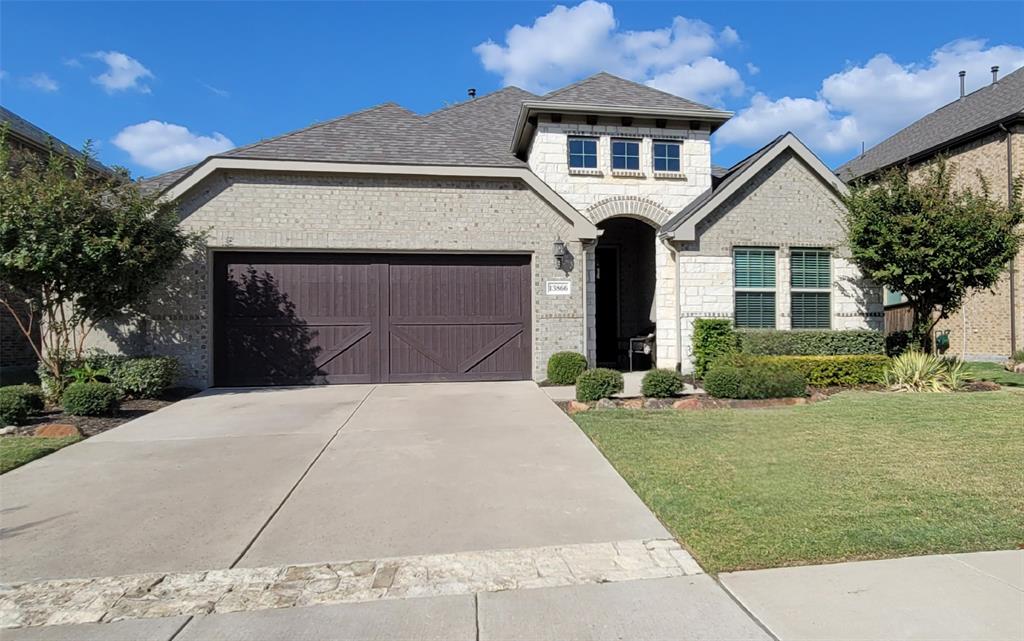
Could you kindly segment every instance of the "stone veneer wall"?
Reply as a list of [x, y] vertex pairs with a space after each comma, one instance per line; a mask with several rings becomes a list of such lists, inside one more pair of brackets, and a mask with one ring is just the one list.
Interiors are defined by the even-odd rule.
[[[570, 239], [571, 224], [519, 180], [349, 175], [307, 175], [234, 171], [216, 173], [184, 197], [180, 206], [184, 227], [208, 230], [208, 251], [231, 248], [244, 249], [409, 252], [473, 252], [528, 253], [533, 255], [533, 372], [536, 379], [544, 379], [548, 356], [558, 350], [584, 350], [584, 296], [587, 259], [579, 242], [567, 242], [577, 264], [568, 276], [556, 270], [551, 253], [554, 238]], [[197, 255], [175, 275], [166, 290], [156, 297], [140, 327], [151, 352], [179, 357], [186, 371], [184, 383], [204, 388], [211, 383], [210, 252]], [[566, 278], [572, 281], [572, 296], [546, 296], [545, 280]]]
[[[948, 319], [938, 322], [936, 333], [947, 332], [950, 339], [950, 354], [970, 359], [1003, 359], [1011, 353], [1011, 343], [1018, 349], [1024, 349], [1024, 250], [1017, 255], [1014, 262], [1015, 282], [1016, 338], [1011, 342], [1009, 269], [993, 290], [977, 292], [967, 298], [961, 310]], [[1008, 181], [1006, 143], [1006, 133], [998, 131], [945, 152], [949, 162], [957, 168], [956, 186], [978, 189], [980, 185], [977, 174], [979, 170], [988, 182], [991, 195], [1004, 203], [1008, 195]], [[1017, 125], [1010, 132], [1014, 175], [1024, 175], [1024, 125]], [[911, 168], [911, 176], [919, 176], [925, 171], [926, 161]]]
[[680, 317], [684, 372], [692, 370], [692, 330], [695, 318], [732, 318], [734, 311], [732, 251], [737, 247], [756, 246], [776, 248], [776, 328], [790, 329], [789, 299], [789, 255], [792, 248], [831, 248], [833, 253], [832, 329], [881, 328], [883, 319], [881, 290], [860, 278], [856, 268], [850, 263], [848, 249], [842, 245], [844, 235], [840, 222], [842, 209], [838, 198], [802, 160], [790, 152], [784, 152], [697, 226], [697, 241], [678, 243], [678, 266], [681, 292]]
[[[707, 128], [691, 130], [689, 122], [668, 121], [665, 128], [658, 128], [653, 120], [635, 118], [631, 126], [623, 126], [621, 118], [601, 117], [594, 126], [587, 124], [584, 116], [564, 115], [562, 122], [554, 123], [548, 115], [540, 115], [527, 160], [532, 170], [572, 205], [596, 223], [614, 216], [637, 217], [657, 228], [711, 186], [710, 132]], [[657, 366], [673, 368], [679, 360], [675, 308], [675, 252], [657, 239], [655, 250], [657, 353]], [[594, 170], [569, 170], [567, 142], [571, 134], [598, 138], [598, 168]], [[640, 139], [640, 172], [613, 172], [611, 168], [611, 140], [616, 137]], [[682, 143], [680, 175], [655, 174], [653, 170], [652, 146], [655, 139]], [[592, 338], [596, 330], [592, 309], [588, 309], [588, 337]], [[590, 344], [587, 352], [593, 363], [597, 346]]]

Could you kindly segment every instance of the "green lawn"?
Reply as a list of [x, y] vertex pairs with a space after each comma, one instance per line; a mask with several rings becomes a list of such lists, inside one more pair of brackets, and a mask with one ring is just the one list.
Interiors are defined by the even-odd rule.
[[967, 362], [967, 367], [975, 379], [993, 381], [1002, 386], [1015, 387], [1024, 387], [1024, 375], [1011, 372], [1005, 369], [1001, 363], [987, 362]]
[[1016, 548], [1024, 539], [1024, 394], [1021, 390], [950, 394], [903, 394], [876, 392], [847, 392], [815, 404], [776, 409], [683, 411], [605, 410], [576, 414], [576, 421], [647, 504], [710, 572], [933, 553]]
[[26, 436], [11, 436], [0, 438], [0, 475], [24, 464], [53, 452], [78, 441], [80, 437], [75, 436], [60, 438], [45, 438]]

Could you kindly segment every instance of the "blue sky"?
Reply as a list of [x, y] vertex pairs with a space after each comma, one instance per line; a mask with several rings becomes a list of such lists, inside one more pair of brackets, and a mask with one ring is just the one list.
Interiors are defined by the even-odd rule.
[[0, 103], [76, 147], [88, 138], [95, 140], [100, 161], [129, 167], [137, 175], [153, 175], [231, 146], [245, 144], [386, 101], [395, 101], [421, 114], [465, 98], [468, 86], [484, 94], [510, 83], [541, 91], [605, 70], [738, 112], [736, 118], [715, 136], [713, 162], [728, 166], [787, 128], [795, 131], [833, 167], [858, 153], [861, 141], [870, 145], [957, 96], [956, 70], [967, 68], [970, 89], [989, 81], [989, 66], [999, 64], [1003, 74], [1024, 65], [1024, 3], [939, 2], [655, 3], [585, 1], [581, 3], [521, 2], [366, 3], [0, 2]]

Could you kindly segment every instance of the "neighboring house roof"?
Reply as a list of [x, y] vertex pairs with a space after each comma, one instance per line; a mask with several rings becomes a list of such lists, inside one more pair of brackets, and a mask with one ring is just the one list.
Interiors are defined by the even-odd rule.
[[822, 180], [839, 194], [846, 193], [846, 188], [819, 158], [790, 131], [773, 140], [747, 157], [737, 163], [724, 174], [714, 187], [706, 191], [667, 221], [660, 230], [660, 235], [677, 240], [694, 240], [696, 236], [696, 225], [714, 211], [745, 184], [752, 179], [773, 160], [787, 150], [791, 151], [805, 162]]
[[944, 106], [915, 122], [841, 166], [836, 172], [847, 182], [898, 164], [926, 158], [947, 148], [984, 134], [999, 125], [1024, 117], [1024, 68], [1021, 68], [988, 85]]
[[[24, 144], [46, 153], [52, 149], [58, 153], [76, 161], [84, 157], [82, 153], [29, 121], [19, 116], [5, 107], [0, 106], [0, 125], [7, 125], [10, 134]], [[113, 173], [110, 169], [94, 159], [89, 159], [89, 166], [96, 171], [103, 173]]]

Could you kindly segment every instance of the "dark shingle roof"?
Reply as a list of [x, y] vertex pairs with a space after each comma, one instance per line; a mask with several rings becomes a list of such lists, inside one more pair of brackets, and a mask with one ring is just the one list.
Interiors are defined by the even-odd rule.
[[[47, 151], [52, 147], [54, 151], [72, 159], [82, 159], [82, 153], [49, 133], [4, 107], [0, 106], [0, 124], [8, 126], [11, 134], [43, 151]], [[94, 159], [89, 159], [89, 166], [95, 170], [104, 173], [111, 173], [110, 169]]]
[[624, 79], [605, 72], [601, 72], [578, 82], [544, 95], [541, 101], [562, 104], [579, 104], [627, 108], [647, 108], [671, 110], [711, 110], [711, 107], [658, 90], [645, 85]]
[[1024, 67], [1005, 76], [996, 83], [988, 85], [942, 107], [908, 126], [840, 167], [836, 173], [846, 182], [929, 152], [933, 150], [937, 151], [949, 143], [985, 129], [990, 126], [1024, 114]]

